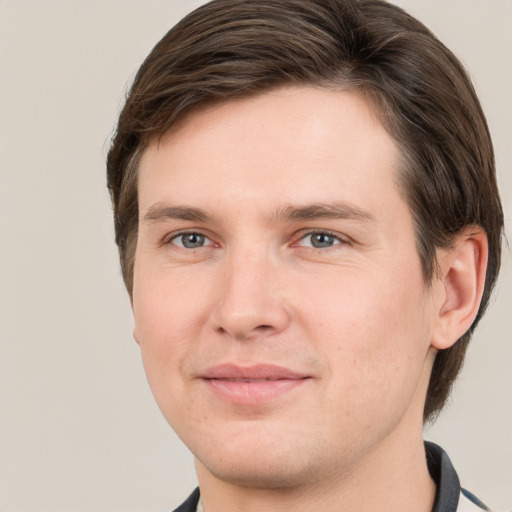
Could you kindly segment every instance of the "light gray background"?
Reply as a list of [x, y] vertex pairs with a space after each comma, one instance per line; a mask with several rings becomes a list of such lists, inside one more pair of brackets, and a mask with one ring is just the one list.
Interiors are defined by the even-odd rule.
[[[123, 99], [124, 88], [151, 47], [175, 22], [201, 1], [155, 0], [136, 1], [0, 0], [0, 301], [0, 511], [48, 511], [165, 511], [179, 503], [195, 485], [192, 459], [160, 415], [147, 386], [137, 347], [131, 338], [132, 318], [119, 273], [104, 172], [107, 142]], [[495, 302], [475, 337], [450, 407], [425, 436], [442, 444], [451, 456], [465, 485], [500, 511], [512, 506], [512, 420], [511, 389], [512, 347], [510, 329], [512, 297], [512, 259], [507, 252]], [[396, 0], [432, 28], [470, 68], [490, 123], [496, 147], [499, 179], [507, 215], [509, 240], [512, 208], [512, 0]]]

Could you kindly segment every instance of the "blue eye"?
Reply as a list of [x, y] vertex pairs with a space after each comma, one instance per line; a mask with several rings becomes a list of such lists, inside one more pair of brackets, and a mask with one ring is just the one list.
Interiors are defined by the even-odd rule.
[[301, 245], [305, 246], [309, 246], [317, 249], [328, 248], [338, 244], [342, 243], [339, 237], [338, 237], [326, 232], [312, 232], [304, 236], [301, 240]]
[[195, 249], [200, 248], [206, 245], [211, 245], [211, 241], [205, 236], [199, 233], [193, 232], [179, 234], [171, 239], [171, 241], [174, 245], [188, 249]]

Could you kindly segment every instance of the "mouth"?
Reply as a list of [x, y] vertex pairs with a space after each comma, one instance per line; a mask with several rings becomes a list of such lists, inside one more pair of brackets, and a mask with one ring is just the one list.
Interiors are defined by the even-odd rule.
[[239, 378], [227, 378], [225, 379], [213, 379], [216, 380], [222, 380], [226, 382], [239, 382], [250, 383], [275, 381], [282, 380], [286, 380], [284, 379], [277, 379], [269, 378], [259, 379]]
[[226, 402], [239, 405], [260, 405], [274, 400], [295, 390], [311, 379], [309, 375], [296, 372], [284, 367], [273, 365], [258, 365], [246, 367], [230, 364], [224, 364], [208, 368], [201, 376], [207, 387], [215, 396]]

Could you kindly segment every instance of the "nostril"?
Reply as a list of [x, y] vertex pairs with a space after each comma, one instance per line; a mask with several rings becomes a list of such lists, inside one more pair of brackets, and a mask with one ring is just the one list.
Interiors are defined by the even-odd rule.
[[267, 331], [272, 329], [272, 326], [270, 325], [261, 325], [255, 328], [258, 330]]
[[272, 327], [274, 326], [263, 324], [247, 331], [239, 332], [231, 331], [221, 326], [218, 327], [217, 331], [221, 334], [227, 334], [233, 338], [238, 341], [246, 341], [256, 336], [263, 334], [267, 334], [275, 329]]

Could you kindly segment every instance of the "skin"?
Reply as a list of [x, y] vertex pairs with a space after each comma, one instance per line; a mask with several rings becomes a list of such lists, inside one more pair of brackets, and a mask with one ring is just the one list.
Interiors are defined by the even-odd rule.
[[[455, 243], [452, 251], [440, 254], [441, 277], [428, 287], [423, 280], [411, 213], [396, 184], [399, 153], [394, 142], [361, 97], [354, 92], [290, 86], [255, 97], [233, 101], [192, 114], [145, 151], [140, 164], [139, 189], [140, 226], [136, 252], [132, 303], [135, 322], [134, 337], [139, 343], [148, 380], [164, 416], [194, 454], [205, 510], [290, 510], [338, 510], [341, 502], [346, 510], [431, 510], [436, 489], [428, 474], [422, 445], [422, 411], [435, 350], [450, 346], [470, 324], [478, 304], [485, 253], [485, 236], [474, 230]], [[303, 377], [300, 384], [267, 399], [255, 393], [238, 401], [221, 396], [204, 377], [210, 367], [228, 363], [244, 368], [260, 364], [280, 365]]]

